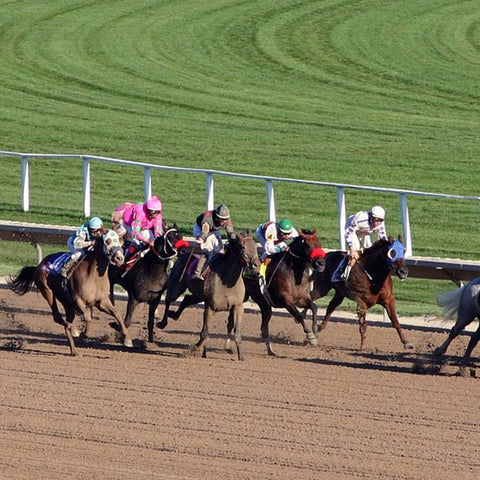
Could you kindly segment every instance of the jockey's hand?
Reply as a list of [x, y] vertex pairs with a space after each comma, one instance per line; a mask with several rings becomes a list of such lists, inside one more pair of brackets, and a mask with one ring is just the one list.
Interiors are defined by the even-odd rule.
[[203, 239], [199, 237], [200, 238], [195, 239], [195, 242], [199, 244], [199, 245], [203, 245], [204, 241]]
[[349, 250], [349, 256], [353, 259], [357, 260], [359, 258], [359, 254], [352, 246]]

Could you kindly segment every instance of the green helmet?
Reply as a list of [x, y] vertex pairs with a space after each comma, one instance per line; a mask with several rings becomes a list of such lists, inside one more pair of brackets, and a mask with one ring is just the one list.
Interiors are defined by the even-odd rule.
[[293, 227], [291, 221], [288, 219], [284, 218], [279, 221], [278, 224], [280, 231], [285, 234], [289, 234], [292, 233], [293, 229]]

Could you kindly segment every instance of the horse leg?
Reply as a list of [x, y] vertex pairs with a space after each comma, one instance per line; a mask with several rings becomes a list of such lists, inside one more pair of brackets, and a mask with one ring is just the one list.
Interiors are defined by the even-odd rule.
[[336, 308], [342, 303], [345, 297], [345, 296], [336, 290], [334, 296], [329, 303], [327, 307], [325, 315], [323, 319], [319, 328], [320, 331], [324, 330], [327, 326], [328, 322]]
[[356, 311], [358, 319], [359, 325], [359, 330], [361, 339], [360, 344], [360, 350], [363, 350], [365, 342], [366, 336], [367, 325], [366, 321], [366, 317], [367, 307], [362, 303], [357, 303], [357, 307]]
[[227, 338], [224, 345], [224, 350], [230, 353], [234, 353], [233, 352], [231, 345], [231, 341], [233, 337], [232, 333], [235, 325], [234, 324], [234, 318], [233, 309], [230, 309], [227, 322]]
[[207, 352], [205, 344], [206, 340], [208, 336], [208, 329], [209, 319], [213, 316], [215, 312], [209, 307], [205, 304], [203, 319], [203, 326], [200, 334], [200, 338], [196, 345], [191, 348], [191, 353], [192, 353], [198, 356], [201, 353], [202, 358], [207, 358]]
[[183, 312], [188, 306], [196, 304], [200, 302], [200, 299], [194, 294], [190, 294], [184, 296], [180, 305], [176, 311], [174, 312], [170, 310], [167, 315], [175, 320], [178, 320]]
[[396, 330], [403, 345], [405, 349], [414, 349], [414, 345], [407, 341], [399, 322], [396, 309], [396, 302], [394, 297], [392, 295], [389, 302], [382, 302], [382, 304], [385, 308], [393, 326]]
[[71, 356], [76, 356], [76, 350], [73, 338], [73, 322], [75, 315], [75, 311], [73, 307], [64, 305], [65, 311], [66, 321], [64, 322], [64, 326], [65, 334], [67, 338], [69, 344]]
[[476, 331], [471, 337], [467, 347], [466, 351], [462, 360], [461, 363], [462, 366], [466, 366], [473, 350], [477, 344], [480, 339], [480, 323]]
[[126, 328], [129, 328], [132, 322], [133, 316], [136, 309], [139, 303], [133, 296], [129, 294], [129, 295], [126, 312], [124, 322]]
[[305, 322], [304, 314], [298, 310], [294, 304], [287, 304], [285, 307], [289, 313], [293, 316], [296, 322], [301, 324], [303, 329], [306, 336], [307, 341], [312, 345], [317, 346], [318, 344], [317, 338], [315, 334], [309, 329]]
[[54, 322], [64, 327], [65, 334], [69, 344], [71, 356], [77, 355], [72, 333], [72, 323], [75, 313], [72, 308], [64, 304], [63, 305], [65, 309], [65, 315], [70, 321], [65, 320], [59, 310], [55, 295], [53, 291], [43, 279], [39, 283], [38, 281], [37, 286], [51, 309]]
[[124, 338], [123, 343], [125, 347], [132, 348], [133, 346], [133, 342], [130, 333], [123, 320], [121, 316], [111, 302], [108, 296], [99, 301], [96, 305], [99, 310], [112, 316], [113, 316], [120, 326]]
[[148, 335], [148, 340], [149, 342], [153, 342], [154, 338], [154, 329], [155, 313], [158, 306], [160, 302], [161, 294], [160, 292], [160, 295], [159, 295], [150, 302], [149, 303], [148, 321], [147, 325]]
[[[311, 300], [308, 303], [308, 310], [309, 308], [311, 310], [312, 314], [312, 330], [316, 337], [317, 336], [318, 330], [318, 319], [317, 314], [318, 308], [316, 304]], [[305, 316], [307, 309], [305, 309], [304, 314]]]
[[230, 311], [233, 313], [234, 329], [234, 338], [237, 349], [238, 361], [244, 361], [243, 351], [241, 343], [241, 326], [243, 315], [243, 303], [239, 303], [241, 304], [234, 305]]
[[268, 356], [277, 356], [272, 347], [271, 339], [269, 333], [269, 322], [271, 318], [272, 314], [272, 308], [269, 304], [265, 302], [266, 303], [259, 304], [261, 311], [262, 320], [261, 327], [261, 332], [262, 338], [265, 342]]
[[433, 354], [436, 356], [442, 356], [446, 351], [450, 344], [464, 329], [468, 325], [473, 321], [475, 317], [465, 316], [459, 313], [457, 320], [455, 324], [450, 331], [447, 339], [438, 347], [434, 350]]

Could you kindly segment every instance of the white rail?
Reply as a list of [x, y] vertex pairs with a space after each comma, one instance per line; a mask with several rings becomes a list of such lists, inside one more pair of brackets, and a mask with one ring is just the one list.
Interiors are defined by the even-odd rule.
[[165, 166], [99, 156], [72, 154], [43, 154], [0, 151], [0, 155], [19, 157], [21, 162], [21, 203], [23, 211], [27, 212], [29, 208], [30, 190], [30, 178], [29, 161], [33, 158], [47, 158], [51, 159], [76, 158], [83, 161], [83, 212], [85, 217], [89, 217], [91, 212], [91, 172], [90, 165], [92, 161], [106, 162], [135, 167], [143, 169], [145, 202], [152, 196], [152, 189], [151, 170], [166, 170], [190, 173], [203, 173], [206, 177], [206, 209], [213, 209], [215, 204], [214, 197], [215, 193], [214, 176], [225, 176], [264, 181], [266, 190], [267, 215], [271, 221], [276, 220], [276, 208], [274, 190], [274, 182], [285, 182], [336, 188], [337, 195], [337, 206], [339, 241], [340, 249], [345, 249], [344, 230], [346, 218], [346, 211], [345, 190], [350, 189], [395, 194], [399, 197], [403, 236], [407, 257], [413, 256], [413, 249], [407, 198], [409, 196], [418, 196], [435, 198], [478, 201], [480, 209], [480, 197], [454, 195], [407, 190], [325, 182], [278, 177], [243, 174], [207, 169], [189, 168]]

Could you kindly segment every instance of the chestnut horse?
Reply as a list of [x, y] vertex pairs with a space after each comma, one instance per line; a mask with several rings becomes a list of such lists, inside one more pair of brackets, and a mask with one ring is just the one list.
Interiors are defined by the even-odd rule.
[[[285, 308], [294, 318], [296, 322], [301, 324], [308, 342], [313, 345], [317, 345], [317, 308], [310, 294], [310, 271], [311, 267], [319, 271], [323, 271], [325, 264], [325, 253], [322, 248], [315, 229], [313, 231], [307, 230], [302, 230], [299, 236], [293, 239], [288, 251], [277, 253], [271, 256], [267, 266], [264, 279], [252, 278], [245, 278], [246, 292], [246, 300], [249, 296], [260, 307], [262, 319], [261, 330], [262, 337], [266, 344], [268, 355], [275, 355], [271, 345], [271, 341], [269, 333], [269, 324], [272, 314], [272, 308]], [[312, 312], [312, 330], [305, 324], [306, 313], [309, 308]], [[229, 318], [228, 330], [229, 338], [232, 330], [232, 325]], [[303, 313], [297, 309], [302, 307]], [[265, 282], [263, 288], [261, 282]]]
[[[235, 342], [237, 349], [238, 360], [244, 360], [241, 342], [241, 325], [243, 314], [243, 303], [245, 295], [245, 287], [242, 276], [245, 269], [258, 274], [260, 262], [255, 241], [252, 237], [250, 231], [238, 235], [225, 246], [225, 253], [217, 253], [208, 265], [204, 281], [192, 278], [191, 274], [194, 266], [191, 261], [194, 257], [189, 252], [181, 255], [171, 271], [167, 284], [167, 291], [165, 301], [165, 311], [162, 321], [157, 324], [159, 328], [166, 328], [168, 321], [168, 317], [178, 319], [185, 308], [196, 303], [204, 302], [203, 328], [198, 343], [190, 349], [192, 354], [206, 356], [206, 349], [205, 342], [208, 336], [208, 325], [210, 320], [217, 311], [228, 311], [233, 325]], [[178, 299], [187, 289], [191, 292], [190, 296], [186, 294], [176, 312], [169, 310], [171, 303]]]
[[[108, 267], [110, 263], [121, 265], [124, 261], [124, 254], [117, 234], [110, 229], [107, 234], [97, 239], [93, 247], [76, 267], [68, 280], [68, 292], [64, 287], [62, 277], [51, 268], [52, 263], [58, 254], [52, 254], [46, 257], [36, 266], [26, 266], [22, 268], [15, 278], [10, 277], [7, 283], [10, 289], [20, 295], [26, 294], [34, 283], [51, 308], [54, 322], [63, 326], [70, 348], [71, 356], [77, 355], [72, 332], [72, 325], [76, 312], [80, 312], [84, 317], [87, 325], [91, 318], [91, 310], [93, 306], [104, 312], [113, 316], [120, 326], [124, 337], [124, 346], [133, 348], [133, 343], [129, 332], [125, 325], [121, 316], [112, 303], [109, 295], [110, 287], [108, 275]], [[65, 312], [65, 320], [58, 309], [57, 300], [63, 305]]]
[[145, 251], [144, 255], [136, 262], [125, 275], [122, 267], [110, 266], [109, 273], [111, 288], [111, 298], [113, 298], [113, 290], [114, 284], [120, 284], [126, 291], [128, 295], [128, 302], [124, 321], [127, 328], [131, 325], [132, 319], [138, 304], [146, 302], [149, 308], [148, 313], [148, 341], [153, 343], [155, 311], [159, 304], [162, 295], [165, 290], [168, 276], [167, 270], [170, 260], [176, 258], [180, 248], [188, 247], [189, 243], [184, 240], [177, 228], [174, 226], [166, 229], [165, 234], [157, 237], [152, 247]]
[[331, 276], [345, 256], [345, 252], [338, 251], [329, 252], [326, 257], [326, 267], [324, 272], [314, 272], [314, 285], [311, 298], [316, 299], [323, 297], [334, 287], [335, 293], [328, 305], [325, 316], [320, 326], [320, 330], [325, 329], [333, 312], [342, 302], [346, 297], [357, 303], [356, 311], [359, 323], [359, 328], [361, 340], [360, 349], [364, 349], [367, 328], [366, 319], [366, 311], [374, 305], [379, 304], [385, 308], [393, 326], [396, 330], [405, 349], [411, 349], [415, 347], [408, 342], [399, 323], [398, 318], [391, 274], [393, 271], [402, 281], [408, 276], [408, 269], [404, 261], [405, 248], [399, 236], [397, 241], [391, 237], [387, 240], [378, 240], [369, 248], [364, 250], [351, 270], [347, 285], [338, 282], [332, 283]]
[[[445, 353], [452, 340], [458, 336], [466, 326], [470, 324], [475, 319], [480, 319], [480, 305], [479, 301], [480, 295], [480, 277], [474, 279], [464, 286], [441, 294], [437, 298], [438, 305], [443, 308], [447, 318], [451, 318], [457, 312], [457, 320], [455, 324], [452, 328], [447, 339], [438, 347], [434, 351], [434, 356], [440, 356]], [[462, 368], [467, 365], [473, 350], [477, 344], [480, 338], [480, 323], [478, 328], [472, 335], [460, 364]]]

